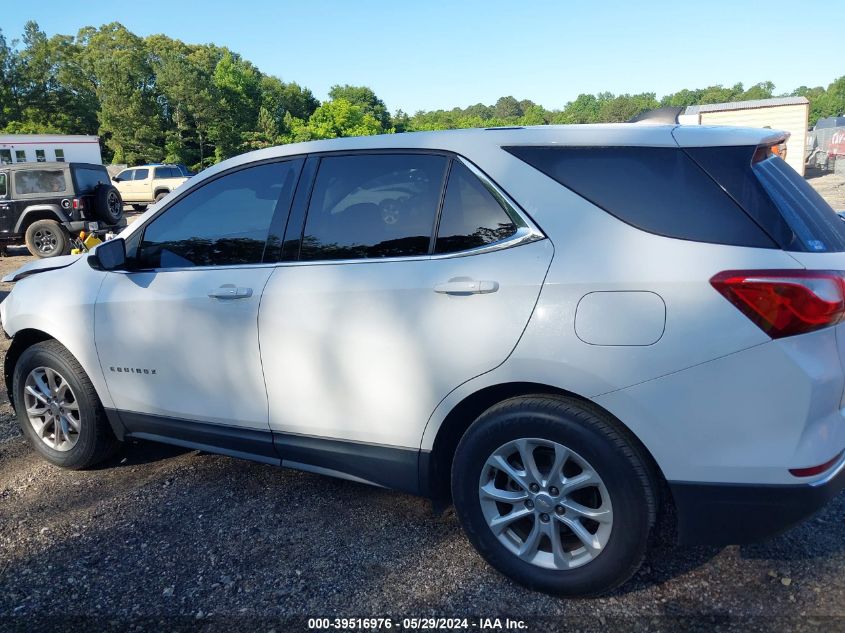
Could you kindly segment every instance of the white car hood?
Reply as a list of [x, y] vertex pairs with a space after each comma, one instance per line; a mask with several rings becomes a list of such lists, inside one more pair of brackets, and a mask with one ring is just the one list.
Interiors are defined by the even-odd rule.
[[74, 255], [66, 255], [37, 260], [26, 264], [20, 268], [2, 278], [2, 282], [8, 283], [17, 281], [27, 276], [51, 270], [67, 267], [79, 259], [83, 255], [78, 254]]

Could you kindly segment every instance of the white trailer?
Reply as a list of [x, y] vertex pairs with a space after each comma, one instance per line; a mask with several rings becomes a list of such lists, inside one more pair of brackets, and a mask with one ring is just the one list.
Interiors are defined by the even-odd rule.
[[0, 135], [0, 163], [43, 162], [78, 162], [102, 164], [99, 140], [98, 136], [76, 135], [47, 135], [12, 134], [8, 135]]

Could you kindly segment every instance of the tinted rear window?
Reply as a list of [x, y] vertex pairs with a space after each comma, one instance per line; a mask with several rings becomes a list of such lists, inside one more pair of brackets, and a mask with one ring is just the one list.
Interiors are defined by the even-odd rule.
[[103, 168], [74, 167], [73, 172], [76, 183], [77, 193], [90, 193], [100, 183], [109, 184], [109, 178], [107, 170]]
[[721, 185], [777, 243], [784, 250], [802, 252], [845, 252], [845, 225], [826, 202], [804, 179], [779, 157], [773, 155], [754, 162], [757, 146], [717, 147], [687, 148], [686, 152]]
[[812, 186], [783, 160], [776, 155], [754, 164], [752, 170], [794, 233], [797, 241], [807, 252], [845, 252], [845, 224], [830, 206]]
[[703, 242], [742, 246], [772, 248], [776, 245], [749, 216], [701, 167], [679, 148], [642, 147], [510, 147], [505, 149], [579, 195], [623, 221], [640, 229], [663, 236]]

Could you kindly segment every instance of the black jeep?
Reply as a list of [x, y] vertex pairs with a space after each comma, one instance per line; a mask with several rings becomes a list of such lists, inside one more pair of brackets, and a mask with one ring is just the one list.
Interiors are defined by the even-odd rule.
[[0, 164], [0, 246], [25, 242], [28, 249], [35, 256], [45, 258], [69, 253], [73, 242], [81, 231], [97, 234], [118, 230], [127, 225], [123, 213], [123, 202], [117, 189], [111, 185], [109, 174], [104, 166], [84, 163], [43, 162], [37, 163]]

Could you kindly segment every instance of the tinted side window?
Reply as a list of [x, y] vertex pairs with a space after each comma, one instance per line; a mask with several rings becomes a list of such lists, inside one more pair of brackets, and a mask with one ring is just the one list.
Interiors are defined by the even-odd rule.
[[128, 169], [130, 170], [125, 170], [119, 173], [117, 176], [121, 181], [130, 181], [134, 179], [134, 170]]
[[149, 169], [136, 169], [134, 172], [134, 180], [143, 180], [147, 179], [149, 173]]
[[198, 266], [251, 264], [261, 262], [271, 223], [275, 210], [286, 213], [289, 207], [302, 161], [289, 161], [246, 168], [221, 177], [193, 191], [171, 206], [145, 228], [138, 256], [140, 267], [165, 268]]
[[65, 162], [64, 152], [63, 149], [55, 149], [54, 153], [55, 155], [55, 160], [58, 162]]
[[16, 162], [21, 163], [27, 162], [25, 150], [15, 150]]
[[623, 221], [640, 229], [660, 235], [689, 240], [721, 244], [768, 248], [775, 248], [775, 244], [731, 197], [716, 184], [688, 155], [678, 148], [640, 147], [587, 147], [581, 148], [511, 147], [507, 150], [579, 195]]
[[36, 157], [36, 161], [39, 162], [46, 162], [46, 157], [45, 150], [41, 149], [36, 149], [35, 151]]
[[0, 196], [6, 196], [8, 192], [7, 189], [7, 177], [5, 173], [0, 173]]
[[7, 164], [12, 162], [11, 150], [7, 149], [0, 149], [0, 164], [7, 163]]
[[33, 169], [15, 172], [15, 191], [17, 195], [52, 193], [60, 193], [65, 191], [67, 187], [64, 170]]
[[300, 257], [305, 260], [370, 258], [423, 255], [428, 252], [448, 160], [442, 156], [419, 154], [375, 154], [331, 157], [321, 159], [308, 211]]
[[441, 213], [435, 249], [435, 253], [448, 253], [474, 248], [505, 239], [516, 232], [517, 226], [499, 202], [481, 181], [464, 165], [459, 161], [455, 161], [450, 171], [444, 203]]

